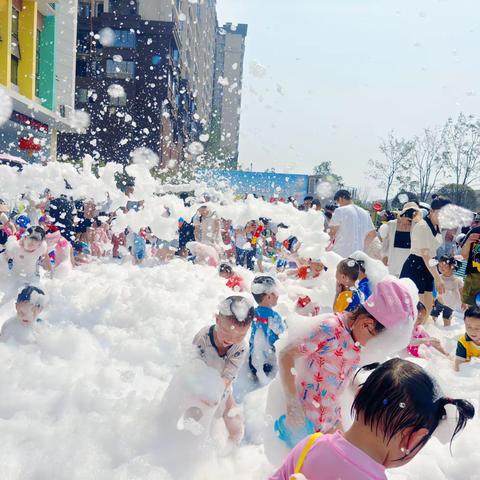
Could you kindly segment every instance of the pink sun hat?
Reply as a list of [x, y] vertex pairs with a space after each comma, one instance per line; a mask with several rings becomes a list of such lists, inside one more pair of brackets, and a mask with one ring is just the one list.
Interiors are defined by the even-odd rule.
[[408, 279], [398, 279], [392, 276], [388, 276], [377, 284], [372, 295], [367, 300], [363, 305], [370, 314], [387, 329], [399, 327], [414, 322], [417, 316], [418, 290], [412, 281]]

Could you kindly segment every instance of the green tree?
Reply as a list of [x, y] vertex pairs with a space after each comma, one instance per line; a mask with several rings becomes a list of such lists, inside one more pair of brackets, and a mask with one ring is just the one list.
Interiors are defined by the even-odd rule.
[[456, 121], [450, 118], [444, 126], [443, 135], [445, 147], [444, 158], [448, 176], [452, 177], [453, 192], [451, 199], [457, 203], [465, 195], [465, 191], [462, 187], [469, 186], [480, 180], [480, 121], [476, 120], [473, 116], [465, 116], [462, 112], [458, 117]]
[[339, 187], [344, 187], [344, 182], [343, 177], [333, 172], [332, 165], [331, 161], [322, 161], [319, 165], [315, 166], [313, 170], [315, 175], [317, 175], [321, 177], [323, 181], [326, 181]]
[[438, 190], [437, 194], [448, 198], [456, 204], [474, 211], [476, 211], [478, 205], [477, 196], [476, 192], [470, 187], [466, 185], [452, 184], [447, 184]]

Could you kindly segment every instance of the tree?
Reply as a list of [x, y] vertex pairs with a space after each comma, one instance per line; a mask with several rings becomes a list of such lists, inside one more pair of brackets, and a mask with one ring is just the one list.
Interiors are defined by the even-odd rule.
[[455, 122], [452, 118], [449, 118], [444, 127], [443, 134], [444, 144], [445, 150], [444, 157], [447, 173], [453, 178], [453, 189], [451, 199], [458, 205], [465, 192], [462, 187], [469, 186], [480, 179], [480, 122], [472, 116], [466, 116], [461, 112]]
[[439, 189], [437, 193], [442, 196], [452, 199], [455, 198], [455, 202], [456, 204], [469, 209], [475, 211], [477, 207], [477, 196], [475, 191], [471, 187], [464, 185], [452, 184], [448, 184]]
[[379, 186], [385, 189], [385, 208], [389, 209], [389, 197], [391, 189], [395, 183], [402, 183], [402, 177], [409, 168], [411, 162], [410, 158], [410, 154], [413, 147], [413, 142], [395, 138], [393, 132], [390, 132], [387, 138], [382, 140], [379, 148], [384, 156], [383, 161], [378, 161], [370, 160], [369, 164], [371, 168], [368, 174], [372, 179], [376, 180]]
[[323, 181], [326, 181], [339, 187], [344, 187], [344, 182], [342, 176], [341, 176], [332, 172], [332, 165], [331, 161], [323, 161], [318, 165], [314, 167], [314, 175], [317, 175], [321, 177]]
[[418, 197], [419, 201], [426, 201], [434, 190], [440, 175], [445, 171], [444, 156], [444, 139], [442, 133], [436, 130], [425, 129], [422, 137], [416, 136], [413, 141], [410, 156], [411, 163], [409, 171], [405, 177], [412, 179], [414, 188], [418, 193]]

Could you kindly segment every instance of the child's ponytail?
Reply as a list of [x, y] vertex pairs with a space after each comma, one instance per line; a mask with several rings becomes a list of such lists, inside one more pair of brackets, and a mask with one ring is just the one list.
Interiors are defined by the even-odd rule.
[[454, 399], [447, 397], [441, 397], [438, 401], [440, 404], [442, 412], [445, 412], [445, 406], [450, 404], [455, 406], [457, 410], [458, 414], [458, 418], [453, 434], [451, 438], [451, 442], [460, 431], [463, 430], [468, 420], [473, 418], [475, 413], [475, 408], [469, 401], [461, 399]]

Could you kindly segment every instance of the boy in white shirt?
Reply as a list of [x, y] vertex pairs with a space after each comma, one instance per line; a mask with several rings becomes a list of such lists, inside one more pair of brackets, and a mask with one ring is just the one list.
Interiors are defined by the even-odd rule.
[[35, 333], [37, 326], [41, 321], [38, 317], [43, 310], [45, 301], [45, 293], [40, 289], [33, 286], [27, 286], [22, 289], [17, 298], [16, 303], [16, 316], [9, 319], [3, 324], [0, 334], [0, 339], [6, 341], [12, 338], [19, 343], [31, 343], [35, 341]]
[[225, 389], [217, 409], [217, 414], [223, 417], [231, 441], [235, 444], [239, 444], [243, 437], [244, 431], [244, 425], [243, 418], [240, 412], [235, 412], [236, 404], [232, 394], [232, 385], [243, 363], [248, 355], [249, 347], [246, 339], [254, 316], [254, 307], [246, 298], [239, 296], [229, 296], [220, 305], [215, 324], [204, 328], [198, 332], [193, 341], [193, 345], [197, 347], [199, 355], [206, 365], [218, 371], [224, 381]]

